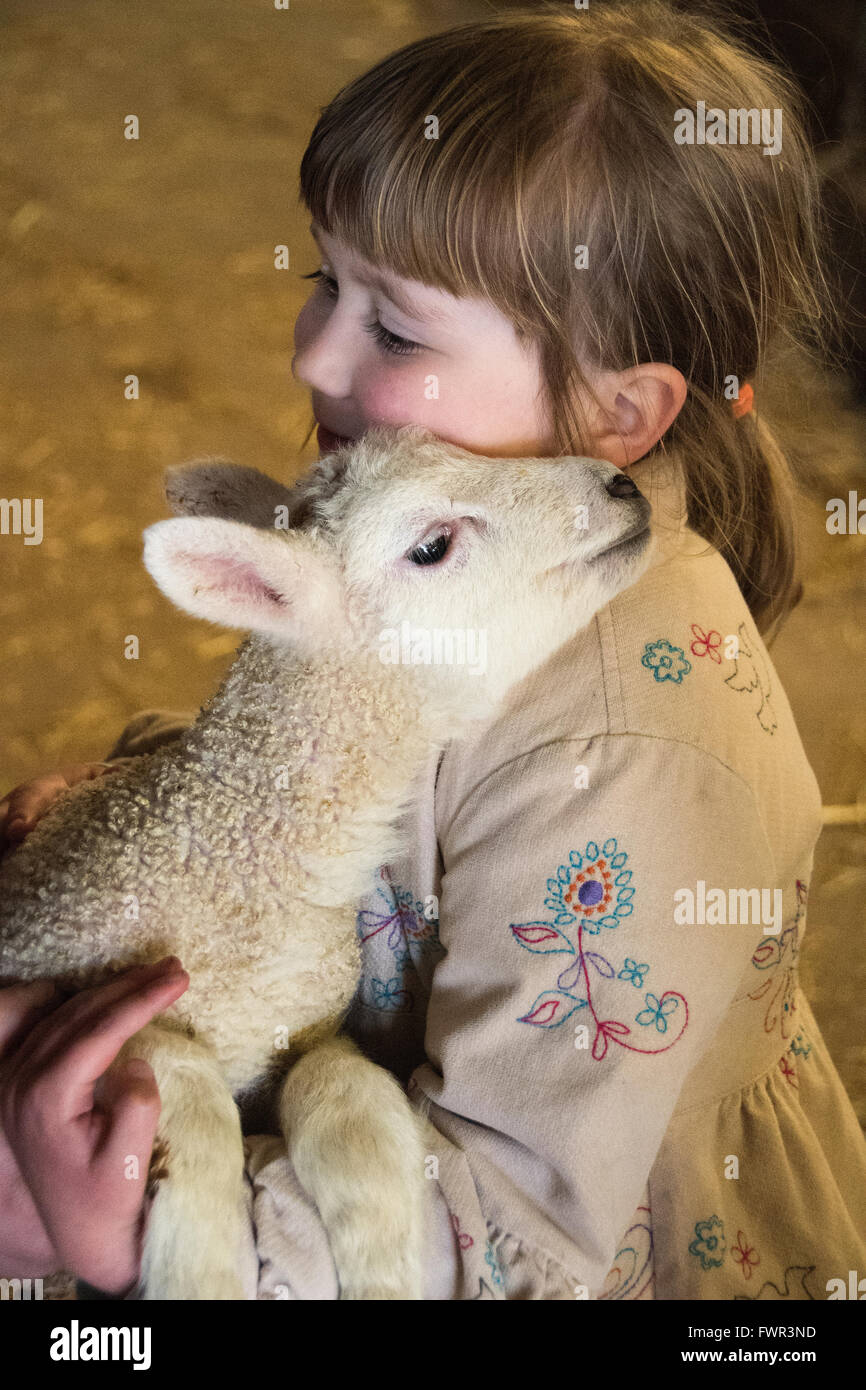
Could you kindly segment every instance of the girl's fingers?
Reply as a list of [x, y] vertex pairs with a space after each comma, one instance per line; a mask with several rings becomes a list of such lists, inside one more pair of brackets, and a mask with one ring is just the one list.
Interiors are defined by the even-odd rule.
[[59, 796], [81, 781], [97, 778], [114, 769], [113, 765], [85, 763], [76, 763], [63, 766], [56, 773], [44, 774], [14, 788], [0, 802], [0, 837], [4, 837], [11, 844], [20, 842]]
[[41, 1055], [43, 1040], [47, 1041], [53, 1035], [62, 1033], [65, 1040], [71, 1031], [99, 1026], [97, 1020], [119, 1001], [157, 979], [181, 967], [178, 958], [171, 956], [150, 964], [135, 966], [123, 971], [109, 981], [83, 989], [66, 999], [53, 1020], [33, 1032], [33, 1053], [35, 1057], [37, 1044]]
[[26, 1032], [48, 1011], [56, 1007], [60, 997], [54, 984], [49, 981], [37, 981], [25, 984], [18, 984], [0, 988], [0, 1057], [6, 1048], [14, 1046], [15, 1034]]
[[112, 1063], [125, 1042], [143, 1028], [155, 1015], [169, 1007], [188, 987], [189, 978], [184, 971], [150, 982], [141, 989], [117, 1001], [104, 1013], [89, 1021], [89, 1031], [74, 1036], [65, 1050], [56, 1056], [51, 1073], [51, 1083], [59, 1118], [73, 1118], [91, 1109], [94, 1084]]
[[[118, 1173], [130, 1186], [130, 1211], [137, 1211], [141, 1200], [141, 1188], [146, 1181], [161, 1108], [159, 1092], [154, 1074], [148, 1063], [142, 1059], [133, 1058], [106, 1073], [100, 1102], [105, 1115], [104, 1135], [94, 1158], [106, 1173]], [[136, 1159], [134, 1166], [129, 1162]]]
[[83, 991], [67, 1001], [36, 1025], [20, 1044], [15, 1060], [22, 1070], [32, 1074], [50, 1075], [52, 1088], [76, 1087], [76, 1106], [80, 1109], [80, 1096], [110, 1064], [126, 1040], [148, 1023], [155, 1014], [168, 1007], [187, 987], [189, 978], [174, 957], [154, 966], [136, 967], [106, 984]]
[[68, 784], [60, 773], [43, 776], [13, 789], [8, 795], [8, 802], [2, 828], [7, 838], [11, 839], [22, 838], [26, 827], [30, 828], [64, 790], [68, 790]]

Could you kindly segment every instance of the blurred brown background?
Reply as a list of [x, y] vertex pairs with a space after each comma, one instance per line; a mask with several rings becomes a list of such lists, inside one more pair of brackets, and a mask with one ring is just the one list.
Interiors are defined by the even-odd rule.
[[[312, 422], [306, 393], [291, 380], [292, 324], [308, 290], [298, 277], [318, 264], [296, 192], [299, 161], [319, 109], [347, 80], [392, 49], [434, 30], [508, 7], [471, 0], [294, 0], [286, 12], [263, 0], [153, 0], [141, 7], [114, 0], [4, 0], [0, 17], [0, 288], [6, 319], [0, 347], [1, 497], [43, 497], [45, 538], [39, 547], [0, 535], [0, 795], [19, 780], [68, 760], [102, 758], [131, 714], [148, 706], [193, 710], [215, 686], [238, 640], [176, 613], [155, 589], [140, 562], [142, 528], [165, 513], [160, 484], [166, 464], [218, 452], [290, 480], [315, 451], [299, 452]], [[780, 372], [770, 403], [805, 478], [806, 597], [772, 651], [827, 804], [837, 808], [819, 846], [804, 957], [804, 979], [836, 1063], [866, 1124], [866, 939], [866, 536], [828, 536], [825, 503], [853, 488], [865, 497], [862, 323], [853, 319], [850, 376], [820, 378], [792, 363]], [[863, 202], [864, 148], [856, 76], [858, 6], [845, 0], [822, 16], [797, 0], [767, 2], [772, 35], [806, 71], [847, 296], [862, 304], [856, 207]], [[123, 119], [132, 112], [140, 119], [141, 139], [123, 139]], [[273, 247], [290, 246], [291, 270], [274, 270]], [[124, 400], [123, 378], [140, 376], [141, 400]], [[140, 660], [124, 660], [125, 635], [140, 637]]]

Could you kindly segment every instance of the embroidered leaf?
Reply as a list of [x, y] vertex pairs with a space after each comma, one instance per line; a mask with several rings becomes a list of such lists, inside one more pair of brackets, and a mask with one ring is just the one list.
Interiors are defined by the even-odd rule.
[[607, 1053], [609, 1038], [627, 1035], [630, 1031], [626, 1026], [614, 1020], [607, 1020], [599, 1023], [592, 1050], [593, 1058], [598, 1061], [603, 1060]]
[[565, 935], [547, 922], [538, 921], [511, 925], [510, 930], [523, 947], [531, 951], [542, 953], [561, 953], [574, 954], [574, 947]]
[[582, 866], [583, 862], [583, 856], [577, 851], [571, 851], [569, 857], [571, 865], [579, 870]]
[[584, 969], [584, 965], [582, 959], [578, 958], [576, 962], [565, 969], [559, 976], [557, 980], [558, 988], [568, 991], [574, 988], [578, 983], [580, 976]]
[[759, 969], [765, 969], [779, 960], [780, 954], [777, 941], [763, 941], [756, 949], [752, 957], [752, 964]]
[[614, 881], [617, 886], [629, 884], [632, 878], [632, 870], [624, 870], [617, 875]]
[[615, 974], [615, 969], [605, 958], [598, 953], [594, 952], [585, 952], [585, 958], [591, 961], [598, 973], [607, 978], [612, 978]]
[[620, 852], [611, 859], [611, 866], [618, 869], [625, 865], [628, 857], [626, 853]]
[[770, 977], [759, 987], [754, 991], [750, 993], [748, 997], [753, 1000], [757, 1000], [763, 997], [772, 987], [774, 983], [775, 977]]
[[518, 1021], [546, 1028], [557, 1027], [579, 1008], [586, 1006], [586, 1000], [560, 991], [545, 991], [537, 997], [528, 1013], [518, 1019]]
[[586, 855], [589, 860], [594, 861], [598, 858], [599, 852], [597, 844], [594, 842], [588, 842], [586, 849]]
[[604, 842], [602, 849], [604, 854], [609, 857], [613, 856], [616, 853], [617, 843], [616, 839], [611, 838]]

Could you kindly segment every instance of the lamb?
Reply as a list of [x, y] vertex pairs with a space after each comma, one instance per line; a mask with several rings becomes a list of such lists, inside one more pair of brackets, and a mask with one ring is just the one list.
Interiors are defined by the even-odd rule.
[[[70, 992], [107, 980], [120, 970], [176, 953], [190, 974], [188, 992], [123, 1048], [152, 1065], [163, 1102], [156, 1147], [161, 1165], [144, 1245], [139, 1296], [148, 1299], [243, 1299], [238, 1253], [249, 1220], [245, 1204], [241, 1120], [262, 1107], [279, 1123], [300, 1182], [318, 1207], [329, 1237], [344, 1300], [422, 1297], [425, 1195], [424, 1122], [392, 1075], [374, 1064], [339, 1030], [359, 981], [356, 905], [378, 868], [399, 849], [398, 822], [427, 759], [500, 709], [508, 691], [643, 571], [648, 558], [650, 504], [612, 464], [588, 459], [488, 459], [447, 444], [419, 428], [377, 429], [328, 457], [291, 491], [252, 470], [221, 463], [172, 471], [167, 491], [178, 515], [145, 531], [144, 563], [164, 594], [189, 613], [249, 632], [219, 690], [181, 738], [102, 779], [82, 783], [52, 808], [20, 847], [0, 864], [0, 982], [50, 978]], [[435, 629], [486, 634], [485, 662], [433, 661], [422, 637]], [[409, 656], [392, 638], [410, 630]], [[276, 513], [297, 523], [284, 531]]]

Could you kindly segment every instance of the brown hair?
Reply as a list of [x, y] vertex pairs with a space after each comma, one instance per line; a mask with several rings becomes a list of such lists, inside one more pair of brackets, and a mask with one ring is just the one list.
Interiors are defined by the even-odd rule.
[[[806, 132], [802, 97], [792, 81], [759, 57], [710, 11], [678, 10], [672, 0], [627, 0], [569, 13], [545, 8], [453, 27], [399, 50], [346, 86], [322, 112], [301, 163], [301, 197], [318, 223], [373, 263], [450, 292], [489, 298], [538, 348], [560, 449], [564, 454], [586, 454], [578, 391], [593, 395], [576, 354], [594, 370], [621, 370], [639, 362], [662, 361], [677, 367], [689, 385], [686, 401], [659, 448], [671, 451], [683, 469], [689, 524], [725, 556], [762, 632], [779, 622], [798, 600], [792, 471], [760, 412], [767, 351], [777, 339], [825, 349], [832, 300], [819, 257], [823, 232], [814, 159]], [[783, 110], [783, 152], [764, 156], [761, 144], [677, 144], [674, 113], [702, 101], [709, 107]], [[755, 385], [754, 412], [735, 420], [724, 388], [731, 375]], [[575, 270], [576, 246], [588, 247], [589, 269]], [[438, 138], [425, 138], [425, 121], [438, 118]]]

